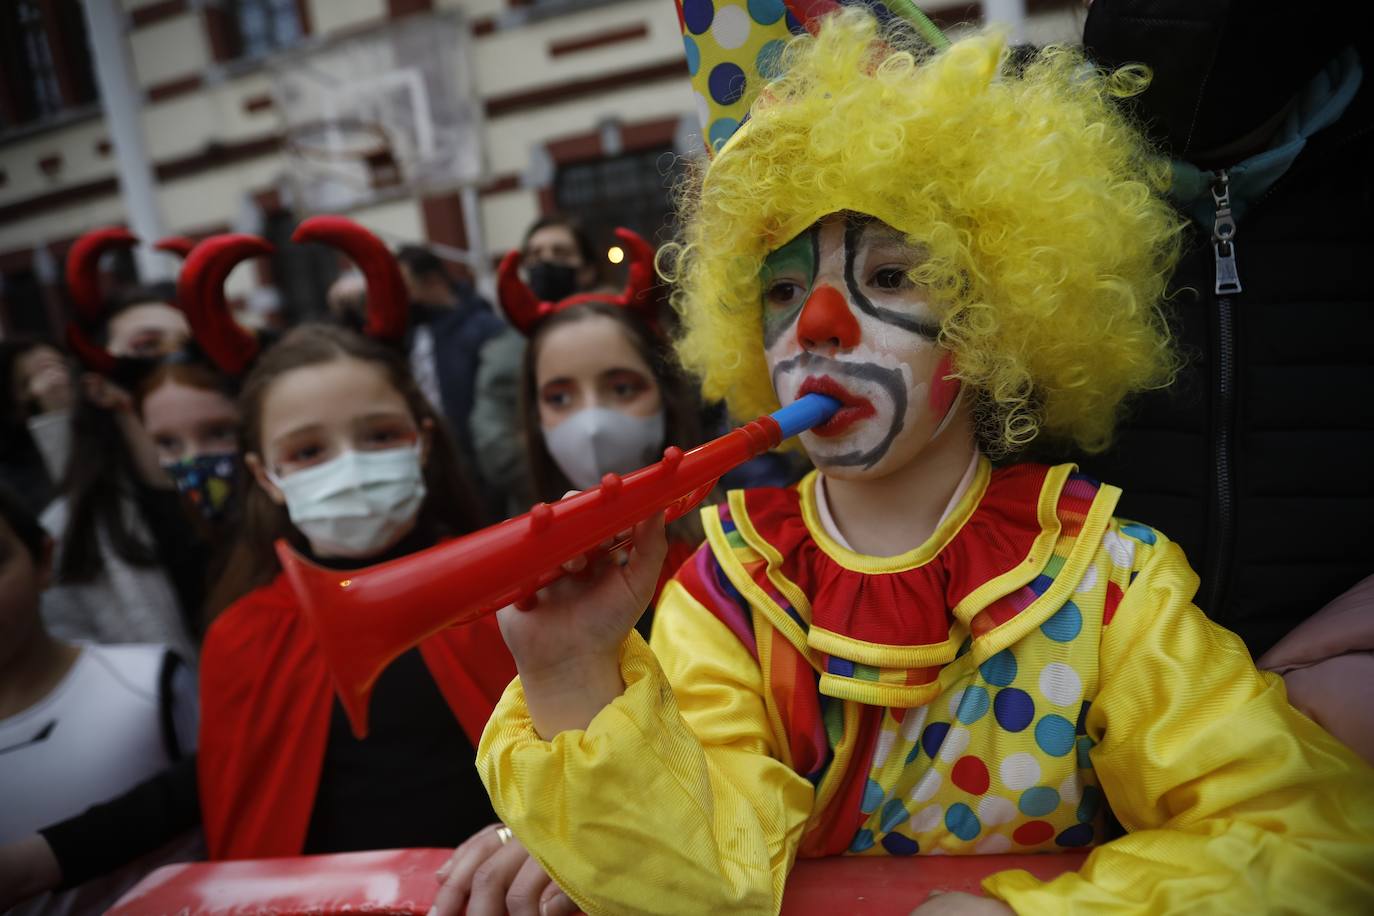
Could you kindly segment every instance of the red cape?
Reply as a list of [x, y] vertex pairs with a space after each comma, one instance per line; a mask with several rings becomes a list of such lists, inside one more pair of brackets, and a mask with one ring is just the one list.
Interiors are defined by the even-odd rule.
[[[203, 645], [200, 672], [201, 721], [198, 757], [198, 779], [205, 834], [211, 859], [261, 858], [302, 854], [324, 755], [334, 699], [330, 680], [308, 623], [300, 613], [284, 574], [273, 581], [241, 598], [214, 622]], [[475, 746], [498, 698], [517, 672], [492, 614], [471, 624], [442, 631], [419, 646], [425, 662], [463, 730]]]

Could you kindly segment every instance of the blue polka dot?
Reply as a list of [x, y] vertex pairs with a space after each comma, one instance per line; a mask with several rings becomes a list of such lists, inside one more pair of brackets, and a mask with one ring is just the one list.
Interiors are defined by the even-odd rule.
[[714, 18], [714, 3], [710, 0], [684, 0], [682, 7], [684, 21], [689, 31], [694, 34], [702, 34], [709, 28]]
[[849, 852], [856, 853], [862, 852], [870, 848], [874, 845], [874, 835], [869, 829], [862, 829], [855, 834], [849, 848]]
[[[709, 129], [709, 138], [712, 149], [719, 150], [734, 134], [738, 130], [739, 122], [730, 118], [720, 118], [713, 122]], [[854, 663], [846, 662], [844, 667], [848, 670], [835, 670], [832, 665], [832, 673], [847, 677], [853, 677]]]
[[708, 77], [708, 88], [711, 96], [719, 105], [730, 105], [736, 102], [743, 96], [746, 86], [746, 78], [742, 69], [736, 63], [724, 62], [713, 67]]
[[1001, 687], [1009, 686], [1014, 680], [1017, 674], [1018, 666], [1014, 655], [1010, 649], [1006, 649], [991, 657], [980, 666], [980, 672], [985, 680], [994, 686]]
[[928, 757], [934, 758], [938, 752], [950, 728], [949, 724], [936, 722], [927, 726], [923, 732], [921, 739], [921, 743]]
[[1031, 817], [1039, 817], [1047, 815], [1054, 811], [1058, 806], [1060, 801], [1060, 795], [1055, 789], [1043, 786], [1037, 786], [1024, 790], [1017, 805], [1022, 813]]
[[1076, 814], [1077, 819], [1082, 823], [1091, 822], [1099, 810], [1102, 797], [1101, 790], [1094, 786], [1085, 786], [1082, 791], [1082, 796]]
[[1019, 732], [1025, 729], [1034, 718], [1035, 710], [1033, 701], [1027, 693], [1017, 688], [1004, 688], [998, 692], [994, 701], [994, 711], [996, 719], [1003, 729], [1010, 732]]
[[775, 80], [783, 74], [782, 57], [785, 46], [783, 41], [775, 39], [764, 44], [756, 57], [756, 69], [765, 80]]
[[916, 760], [920, 753], [921, 749], [921, 743], [918, 739], [913, 745], [906, 758], [905, 764], [909, 764]]
[[1056, 842], [1059, 846], [1069, 848], [1081, 847], [1091, 844], [1093, 840], [1094, 830], [1091, 824], [1081, 823], [1065, 829], [1056, 838]]
[[1134, 522], [1129, 522], [1121, 525], [1120, 530], [1123, 533], [1147, 545], [1154, 545], [1157, 539], [1154, 531], [1148, 527]]
[[748, 0], [747, 8], [751, 18], [754, 22], [764, 25], [771, 25], [781, 18], [786, 10], [783, 0]]
[[988, 692], [980, 686], [975, 685], [967, 688], [964, 693], [957, 710], [957, 717], [962, 724], [972, 724], [982, 717], [988, 710], [990, 703]]
[[900, 799], [893, 799], [884, 806], [880, 824], [880, 829], [885, 833], [893, 830], [896, 826], [909, 818], [908, 812]]
[[1071, 641], [1078, 636], [1082, 628], [1082, 614], [1072, 601], [1066, 601], [1062, 608], [1050, 618], [1043, 623], [1040, 628], [1045, 635], [1054, 641], [1063, 643]]
[[1084, 736], [1077, 739], [1077, 765], [1079, 769], [1087, 769], [1092, 766], [1090, 752], [1095, 743], [1088, 737]]
[[686, 58], [689, 74], [694, 77], [697, 73], [700, 65], [700, 51], [696, 42], [689, 36], [683, 37]]
[[861, 811], [866, 814], [870, 814], [877, 810], [886, 795], [883, 788], [870, 778], [866, 783], [861, 804]]
[[788, 9], [785, 15], [785, 22], [789, 30], [794, 34], [800, 34], [805, 30], [799, 21], [795, 18], [790, 9]]
[[889, 833], [882, 839], [882, 845], [889, 854], [896, 856], [910, 856], [916, 854], [919, 850], [919, 845], [916, 840], [897, 833]]
[[968, 805], [961, 803], [956, 803], [948, 808], [945, 818], [945, 824], [948, 830], [961, 839], [967, 841], [971, 840], [977, 836], [981, 830], [981, 825], [977, 817]]
[[1069, 754], [1074, 748], [1075, 739], [1073, 725], [1066, 719], [1060, 716], [1051, 714], [1043, 717], [1036, 723], [1035, 730], [1036, 743], [1046, 754], [1057, 757]]

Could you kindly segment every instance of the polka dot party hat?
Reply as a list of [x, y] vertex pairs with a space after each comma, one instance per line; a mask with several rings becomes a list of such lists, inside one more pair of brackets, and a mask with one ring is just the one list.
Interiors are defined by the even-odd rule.
[[763, 86], [780, 75], [784, 47], [789, 39], [808, 30], [814, 31], [820, 18], [844, 5], [868, 7], [882, 23], [897, 18], [908, 22], [932, 45], [941, 49], [949, 42], [911, 0], [710, 0], [675, 0], [690, 75], [694, 85], [698, 116], [709, 155], [715, 156], [747, 119], [750, 106]]

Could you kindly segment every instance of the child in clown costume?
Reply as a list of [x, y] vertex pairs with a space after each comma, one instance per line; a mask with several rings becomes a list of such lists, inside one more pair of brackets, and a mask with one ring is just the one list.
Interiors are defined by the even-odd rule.
[[1110, 103], [1136, 76], [1093, 73], [1072, 51], [1050, 49], [1014, 66], [997, 35], [972, 35], [938, 51], [922, 50], [909, 31], [856, 10], [835, 11], [778, 54], [793, 19], [778, 2], [731, 6], [701, 1], [680, 7], [692, 67], [712, 115], [706, 130], [714, 150], [673, 265], [685, 327], [678, 351], [712, 397], [726, 397], [737, 415], [750, 417], [814, 391], [840, 399], [840, 412], [801, 439], [817, 470], [794, 488], [738, 491], [702, 514], [708, 541], [664, 588], [649, 646], [631, 628], [665, 553], [660, 520], [639, 525], [629, 560], [556, 583], [533, 611], [503, 609], [500, 624], [520, 670], [483, 734], [478, 763], [498, 814], [549, 874], [587, 913], [775, 911], [797, 856], [1028, 853], [1095, 847], [1081, 869], [1044, 884], [1023, 871], [1000, 872], [983, 883], [989, 899], [952, 895], [926, 906], [949, 912], [1367, 911], [1374, 896], [1374, 771], [1287, 704], [1280, 679], [1257, 672], [1239, 639], [1208, 621], [1190, 601], [1198, 580], [1165, 533], [1112, 515], [1119, 491], [1065, 466], [992, 465], [1042, 434], [1103, 447], [1124, 396], [1168, 381], [1175, 362], [1158, 308], [1182, 227], [1159, 195], [1168, 173]]

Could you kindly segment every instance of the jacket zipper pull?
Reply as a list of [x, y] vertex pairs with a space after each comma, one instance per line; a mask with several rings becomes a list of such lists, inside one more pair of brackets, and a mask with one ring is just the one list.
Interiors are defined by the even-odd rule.
[[1214, 173], [1214, 182], [1210, 188], [1216, 206], [1212, 238], [1215, 257], [1215, 293], [1219, 295], [1231, 295], [1242, 291], [1236, 264], [1234, 239], [1236, 224], [1231, 211], [1229, 191], [1229, 174], [1224, 168]]

